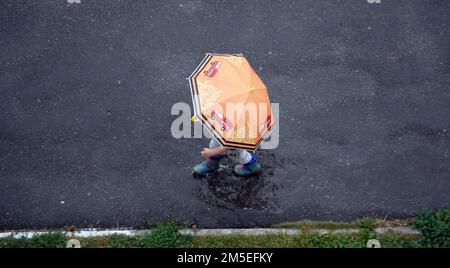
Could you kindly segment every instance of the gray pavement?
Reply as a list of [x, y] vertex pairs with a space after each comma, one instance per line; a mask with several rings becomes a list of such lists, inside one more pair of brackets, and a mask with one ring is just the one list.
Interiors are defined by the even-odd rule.
[[[172, 217], [184, 223], [207, 227], [251, 227], [304, 219], [325, 220], [348, 220], [364, 216], [409, 218], [421, 209], [438, 207], [450, 202], [450, 32], [450, 1], [416, 0], [382, 0], [382, 4], [369, 4], [366, 0], [252, 1], [106, 1], [81, 0], [81, 4], [69, 4], [65, 1], [8, 1], [0, 2], [0, 229], [60, 227], [71, 225], [82, 227], [147, 227]], [[173, 139], [169, 131], [175, 117], [170, 114], [173, 103], [191, 101], [186, 78], [201, 60], [206, 52], [244, 53], [270, 89], [271, 101], [280, 103], [280, 144], [277, 149], [258, 152], [265, 169], [260, 177], [245, 179], [235, 177], [228, 171], [213, 179], [194, 180], [189, 169], [201, 160], [199, 152], [209, 142], [205, 139]]]

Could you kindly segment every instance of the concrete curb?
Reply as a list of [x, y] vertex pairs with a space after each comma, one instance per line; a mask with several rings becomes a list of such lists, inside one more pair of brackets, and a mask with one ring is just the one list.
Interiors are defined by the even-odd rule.
[[380, 228], [376, 228], [375, 231], [378, 234], [383, 234], [391, 232], [403, 234], [412, 235], [419, 235], [422, 233], [418, 230], [413, 228], [407, 227], [378, 227]]
[[[273, 228], [253, 228], [243, 229], [236, 228], [238, 229], [183, 229], [179, 231], [181, 234], [197, 236], [218, 236], [241, 235], [275, 235], [280, 234], [292, 236], [299, 235], [303, 233], [332, 234], [348, 234], [361, 232], [363, 230], [357, 228], [341, 229], [311, 229], [307, 231], [299, 229]], [[81, 238], [94, 237], [101, 237], [113, 235], [137, 236], [152, 232], [150, 229], [139, 230], [129, 229], [109, 229], [105, 230], [89, 229], [84, 229], [76, 232], [65, 232], [66, 237], [77, 237]], [[421, 235], [420, 231], [409, 227], [380, 227], [373, 230], [377, 234], [382, 234], [391, 233], [411, 235]], [[52, 231], [10, 231], [8, 232], [0, 232], [0, 238], [12, 237], [15, 238], [30, 238], [36, 236], [50, 233]]]
[[[180, 233], [192, 235], [197, 236], [210, 236], [233, 235], [280, 235], [280, 234], [292, 236], [299, 235], [306, 232], [304, 230], [298, 229], [271, 228], [255, 228], [253, 229], [198, 229], [200, 230], [192, 229], [188, 229], [180, 230]], [[335, 230], [323, 229], [312, 229], [307, 231], [314, 233], [323, 234], [346, 233], [356, 233], [360, 231], [360, 229], [339, 229]]]

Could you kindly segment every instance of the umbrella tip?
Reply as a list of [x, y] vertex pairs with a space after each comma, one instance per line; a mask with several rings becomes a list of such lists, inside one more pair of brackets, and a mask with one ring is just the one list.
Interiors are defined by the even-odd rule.
[[199, 122], [199, 121], [196, 117], [195, 115], [191, 117], [191, 121], [194, 122]]

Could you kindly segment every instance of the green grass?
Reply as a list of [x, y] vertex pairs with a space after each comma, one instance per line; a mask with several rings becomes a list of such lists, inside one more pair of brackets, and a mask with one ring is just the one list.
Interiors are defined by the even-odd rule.
[[159, 225], [151, 232], [137, 237], [131, 237], [120, 235], [114, 235], [106, 237], [97, 237], [84, 239], [80, 240], [82, 247], [93, 248], [99, 247], [112, 248], [171, 248], [186, 247], [190, 242], [192, 238], [191, 236], [178, 234], [178, 230], [181, 228], [172, 219], [167, 222]]
[[[131, 237], [119, 235], [114, 235], [106, 237], [80, 238], [79, 239], [83, 248], [142, 248], [165, 247], [202, 248], [310, 248], [362, 248], [366, 247], [367, 240], [374, 238], [379, 239], [383, 247], [418, 247], [418, 236], [409, 236], [394, 234], [376, 235], [369, 230], [364, 230], [358, 233], [348, 234], [330, 234], [322, 235], [315, 233], [306, 233], [294, 236], [282, 235], [242, 236], [217, 236], [195, 237], [177, 234], [179, 232], [173, 232], [173, 226], [169, 226], [163, 225], [159, 230], [147, 235], [135, 237]], [[55, 233], [51, 235], [36, 236], [32, 239], [20, 239], [6, 238], [0, 239], [0, 247], [21, 248], [33, 248], [37, 247], [58, 248], [64, 247], [68, 238], [64, 237], [62, 233]]]
[[358, 223], [354, 222], [338, 222], [326, 221], [320, 222], [312, 221], [304, 220], [306, 221], [291, 222], [281, 223], [273, 225], [272, 227], [277, 228], [292, 228], [304, 230], [315, 229], [334, 229], [353, 228], [357, 228], [359, 227]]
[[356, 228], [360, 228], [372, 230], [378, 227], [381, 225], [380, 221], [372, 218], [363, 218], [356, 221], [348, 222], [319, 221], [310, 221], [306, 220], [304, 221], [281, 223], [273, 225], [273, 227], [278, 228], [292, 228], [304, 230], [317, 229], [333, 229], [331, 230], [339, 229]]
[[381, 246], [385, 248], [419, 248], [423, 246], [420, 243], [420, 236], [416, 235], [395, 234], [392, 233], [379, 236], [377, 238], [380, 242]]
[[67, 239], [62, 232], [52, 232], [47, 234], [36, 236], [30, 239], [26, 238], [19, 238], [17, 239], [10, 237], [0, 239], [0, 248], [62, 248], [66, 247], [66, 243]]
[[[310, 233], [295, 236], [279, 235], [247, 236], [217, 236], [195, 237], [189, 237], [181, 243], [177, 244], [177, 247], [196, 248], [289, 248], [365, 248], [368, 239], [377, 238], [381, 243], [382, 247], [395, 248], [404, 248], [417, 247], [419, 237], [412, 235], [402, 235], [394, 234], [376, 235], [369, 231], [364, 231], [354, 234], [332, 234], [322, 235]], [[155, 245], [142, 243], [142, 238], [118, 237], [112, 237], [94, 238], [87, 239], [81, 241], [83, 247], [152, 247]]]
[[344, 248], [365, 247], [367, 240], [364, 240], [360, 234], [331, 234], [327, 235], [311, 234], [292, 236], [282, 235], [247, 236], [221, 236], [199, 237], [194, 238], [190, 246], [195, 248], [199, 247], [228, 248], [244, 248], [248, 247], [257, 248], [264, 248], [268, 247], [281, 248]]
[[[412, 226], [420, 230], [423, 235], [406, 235], [391, 233], [377, 235], [373, 229], [382, 226], [405, 226], [410, 220], [400, 220], [388, 222], [369, 218], [365, 218], [351, 222], [320, 222], [306, 221], [278, 224], [273, 227], [286, 228], [298, 228], [302, 230], [301, 234], [295, 236], [279, 235], [245, 236], [213, 236], [199, 237], [179, 234], [180, 227], [172, 220], [158, 226], [150, 233], [135, 237], [130, 237], [119, 235], [114, 235], [106, 237], [79, 238], [82, 247], [93, 248], [217, 248], [265, 248], [269, 247], [288, 248], [365, 248], [369, 239], [378, 239], [382, 247], [391, 248], [440, 247], [450, 248], [450, 204], [440, 209], [432, 211], [424, 211], [418, 214], [412, 221]], [[64, 248], [68, 239], [63, 232], [52, 232], [47, 234], [34, 237], [30, 239], [9, 237], [0, 239], [0, 248]], [[335, 229], [356, 228], [360, 229], [359, 233], [343, 234], [318, 234], [309, 231], [315, 228]]]
[[359, 228], [367, 229], [369, 230], [373, 230], [378, 227], [378, 221], [375, 219], [366, 217], [366, 218], [359, 219], [357, 222], [359, 226]]
[[420, 243], [423, 247], [440, 248], [450, 248], [450, 204], [434, 211], [430, 210], [426, 210], [419, 213], [413, 221], [412, 226], [418, 229], [422, 232]]
[[172, 220], [168, 221], [170, 222], [158, 226], [155, 230], [150, 233], [144, 235], [135, 241], [134, 246], [138, 247], [153, 248], [171, 248], [182, 247], [188, 243], [191, 239], [191, 236], [184, 235], [178, 234], [179, 226]]

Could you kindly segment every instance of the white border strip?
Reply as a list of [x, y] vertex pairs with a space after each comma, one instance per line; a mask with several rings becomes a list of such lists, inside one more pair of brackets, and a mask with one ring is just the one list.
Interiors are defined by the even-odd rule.
[[[205, 236], [252, 235], [285, 235], [292, 236], [299, 235], [303, 233], [332, 234], [348, 234], [361, 232], [363, 230], [358, 228], [340, 229], [313, 229], [306, 231], [299, 229], [275, 228], [243, 228], [241, 229], [183, 229], [179, 231], [181, 234], [197, 236]], [[152, 232], [148, 229], [139, 230], [131, 229], [107, 229], [103, 230], [91, 229], [84, 229], [74, 232], [65, 232], [66, 237], [78, 237], [82, 238], [95, 237], [101, 237], [114, 235], [137, 236]], [[380, 227], [373, 230], [375, 233], [380, 234], [393, 233], [413, 235], [419, 235], [422, 233], [415, 229], [408, 227]], [[8, 232], [0, 232], [0, 238], [5, 238], [10, 237], [18, 239], [21, 238], [29, 238], [50, 233], [52, 231], [12, 231]]]
[[200, 119], [200, 115], [198, 110], [197, 112], [197, 103], [199, 106], [198, 96], [194, 94], [193, 89], [192, 79], [194, 75], [199, 69], [203, 64], [207, 58], [212, 54], [207, 52], [205, 56], [200, 63], [195, 69], [191, 75], [187, 78], [189, 85], [191, 93], [191, 95], [194, 111], [194, 115], [199, 121]]

